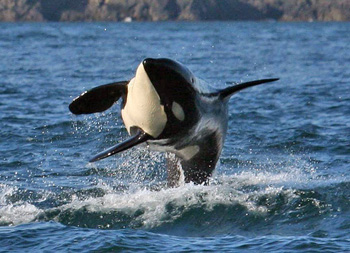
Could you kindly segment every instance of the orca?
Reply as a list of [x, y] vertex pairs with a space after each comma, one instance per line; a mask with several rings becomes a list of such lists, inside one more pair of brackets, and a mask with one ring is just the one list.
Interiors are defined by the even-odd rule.
[[278, 78], [264, 79], [241, 83], [222, 89], [217, 89], [210, 86], [205, 82], [194, 76], [190, 70], [179, 62], [165, 58], [153, 59], [147, 58], [140, 63], [136, 71], [135, 77], [128, 81], [121, 81], [99, 86], [83, 93], [72, 101], [69, 108], [72, 113], [77, 115], [95, 113], [105, 111], [121, 98], [121, 116], [127, 131], [132, 137], [94, 156], [89, 162], [95, 162], [128, 149], [139, 144], [146, 142], [152, 150], [167, 152], [168, 186], [173, 187], [178, 186], [182, 177], [186, 183], [191, 182], [198, 184], [207, 184], [214, 170], [222, 151], [228, 124], [228, 101], [232, 95], [246, 88], [279, 80]]

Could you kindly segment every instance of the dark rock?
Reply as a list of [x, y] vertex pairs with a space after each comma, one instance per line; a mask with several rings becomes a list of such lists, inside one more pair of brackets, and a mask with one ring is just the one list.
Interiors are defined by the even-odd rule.
[[0, 0], [0, 21], [116, 21], [132, 20], [139, 21], [193, 20], [266, 20], [271, 19], [285, 21], [350, 21], [350, 0], [303, 0]]
[[75, 1], [67, 0], [56, 0], [52, 1], [48, 0], [39, 0], [39, 2], [41, 6], [42, 14], [45, 19], [51, 21], [60, 21], [61, 19], [62, 13], [67, 10], [72, 11], [74, 11], [78, 13], [83, 13], [88, 3], [88, 0], [73, 0]]
[[[242, 1], [238, 0], [209, 0], [205, 1], [197, 0], [187, 1], [187, 4], [179, 4], [184, 7], [178, 19], [185, 20], [259, 20], [267, 18], [262, 12], [255, 7]], [[184, 1], [177, 1], [180, 2], [186, 2]]]
[[37, 1], [33, 0], [1, 0], [0, 3], [0, 21], [6, 21], [10, 22], [21, 21], [44, 21], [44, 19], [41, 13], [40, 9], [40, 5]]

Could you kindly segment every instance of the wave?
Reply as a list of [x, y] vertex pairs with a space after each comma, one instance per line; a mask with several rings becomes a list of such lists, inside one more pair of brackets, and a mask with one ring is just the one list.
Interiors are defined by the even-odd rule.
[[[209, 186], [186, 184], [177, 188], [165, 188], [165, 183], [160, 183], [147, 188], [137, 183], [126, 185], [112, 186], [101, 180], [93, 187], [79, 190], [68, 188], [60, 192], [29, 193], [25, 190], [6, 185], [0, 185], [0, 226], [15, 225], [32, 222], [55, 221], [65, 225], [88, 228], [111, 229], [132, 228], [172, 234], [185, 234], [195, 236], [225, 234], [243, 234], [249, 231], [278, 231], [284, 226], [283, 233], [291, 233], [296, 234], [305, 233], [305, 230], [300, 230], [300, 226], [319, 226], [321, 230], [323, 220], [350, 211], [350, 203], [343, 200], [350, 195], [350, 182], [343, 178], [325, 181], [321, 178], [315, 178], [311, 179], [300, 171], [296, 173], [244, 172], [232, 175], [224, 175], [214, 178]], [[342, 229], [350, 224], [348, 220], [339, 224], [332, 224], [338, 229]]]
[[6, 185], [0, 185], [0, 226], [16, 225], [26, 223], [35, 220], [36, 216], [42, 211], [27, 201], [13, 201], [15, 202], [10, 201], [16, 193], [17, 188]]

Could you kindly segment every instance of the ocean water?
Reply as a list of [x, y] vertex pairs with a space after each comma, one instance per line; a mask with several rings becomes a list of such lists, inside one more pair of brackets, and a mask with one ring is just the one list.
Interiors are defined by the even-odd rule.
[[[350, 67], [350, 23], [306, 23], [242, 22], [166, 23], [0, 23], [0, 251], [40, 252], [75, 251], [79, 252], [140, 251], [196, 252], [202, 251], [265, 252], [350, 252]], [[93, 164], [88, 163], [89, 158], [108, 147], [128, 137], [120, 116], [120, 106], [116, 105], [104, 113], [77, 117], [69, 113], [68, 106], [72, 99], [87, 89], [114, 81], [131, 79], [140, 60], [147, 57], [168, 57], [184, 63], [198, 76], [216, 87], [225, 87], [227, 82], [238, 82], [264, 78], [279, 77], [280, 81], [244, 90], [231, 98], [229, 113], [229, 128], [220, 162], [209, 186], [188, 184], [175, 188], [166, 188], [166, 171], [163, 154], [149, 151], [145, 145]]]

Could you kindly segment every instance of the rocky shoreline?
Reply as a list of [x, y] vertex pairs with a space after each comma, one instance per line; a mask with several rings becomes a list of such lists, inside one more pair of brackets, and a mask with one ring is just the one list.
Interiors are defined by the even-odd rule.
[[350, 0], [303, 0], [1, 0], [0, 5], [0, 21], [8, 22], [27, 21], [119, 21], [159, 21], [176, 20], [191, 21], [214, 20], [266, 20], [289, 21], [350, 21]]

